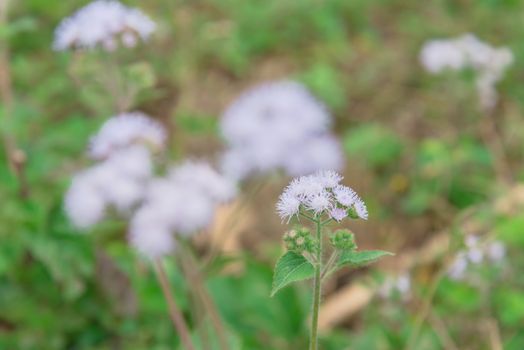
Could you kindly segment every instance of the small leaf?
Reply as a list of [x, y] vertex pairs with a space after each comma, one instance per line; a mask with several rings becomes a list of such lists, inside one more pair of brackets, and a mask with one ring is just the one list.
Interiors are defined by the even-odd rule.
[[377, 261], [381, 258], [385, 256], [390, 256], [395, 254], [389, 252], [378, 250], [373, 250], [369, 251], [347, 251], [342, 253], [338, 261], [337, 266], [339, 268], [343, 266], [348, 265], [355, 267], [359, 267], [367, 265]]
[[273, 296], [282, 288], [293, 282], [309, 279], [314, 276], [314, 266], [303, 256], [294, 252], [289, 251], [281, 257], [277, 262], [275, 268], [271, 296]]

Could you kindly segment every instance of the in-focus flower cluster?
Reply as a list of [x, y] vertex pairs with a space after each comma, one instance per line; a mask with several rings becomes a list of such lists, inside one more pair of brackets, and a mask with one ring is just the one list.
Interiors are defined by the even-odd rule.
[[319, 102], [299, 83], [288, 81], [279, 81], [258, 86], [241, 95], [225, 112], [221, 121], [221, 131], [229, 146], [222, 158], [222, 165], [225, 173], [234, 179], [241, 180], [256, 172], [264, 173], [280, 169], [292, 176], [310, 174], [317, 170], [340, 169], [343, 164], [343, 157], [340, 145], [336, 139], [330, 132], [330, 116], [325, 107]]
[[100, 132], [91, 139], [91, 156], [99, 162], [74, 176], [72, 183], [65, 197], [65, 210], [71, 221], [78, 227], [84, 229], [94, 225], [104, 218], [107, 209], [111, 208], [115, 209], [121, 214], [128, 214], [143, 198], [146, 186], [152, 175], [153, 168], [152, 161], [151, 146], [162, 147], [165, 133], [161, 125], [143, 115], [139, 118], [143, 124], [147, 125], [163, 136], [157, 139], [157, 143], [151, 142], [151, 130], [145, 127], [141, 129], [136, 127], [137, 119], [136, 114], [116, 116], [110, 119], [103, 125]]
[[426, 43], [421, 50], [420, 57], [423, 66], [431, 73], [435, 74], [440, 73], [447, 69], [456, 70], [460, 70], [466, 68], [473, 68], [477, 73], [476, 83], [481, 105], [485, 109], [490, 109], [494, 107], [497, 101], [498, 97], [495, 87], [496, 83], [501, 79], [506, 69], [513, 61], [513, 54], [507, 47], [495, 48], [481, 41], [472, 34], [466, 34], [454, 39], [442, 40], [432, 40]]
[[294, 216], [297, 216], [303, 211], [315, 216], [319, 216], [326, 214], [331, 218], [339, 222], [346, 217], [367, 219], [368, 215], [367, 209], [365, 204], [355, 191], [348, 187], [340, 184], [343, 177], [334, 171], [318, 171], [315, 174], [296, 178], [289, 184], [281, 195], [277, 204], [277, 211], [281, 218], [288, 221]]
[[506, 247], [502, 242], [496, 241], [485, 244], [481, 242], [478, 236], [470, 235], [465, 240], [465, 249], [459, 252], [455, 258], [448, 271], [450, 278], [457, 280], [465, 279], [468, 268], [472, 265], [478, 265], [487, 260], [496, 263], [502, 261], [506, 254]]
[[133, 216], [130, 226], [130, 241], [135, 248], [145, 256], [153, 259], [164, 255], [173, 250], [175, 242], [174, 234], [188, 235], [204, 229], [211, 223], [217, 206], [232, 199], [236, 194], [236, 188], [234, 184], [214, 170], [208, 163], [188, 161], [171, 169], [166, 177], [153, 179], [149, 185], [143, 203]]
[[55, 50], [80, 49], [91, 49], [99, 47], [107, 51], [112, 51], [121, 46], [129, 48], [136, 46], [138, 42], [147, 40], [155, 29], [155, 23], [138, 9], [126, 7], [118, 1], [110, 0], [97, 0], [92, 2], [61, 22], [55, 32], [55, 37], [53, 46]]

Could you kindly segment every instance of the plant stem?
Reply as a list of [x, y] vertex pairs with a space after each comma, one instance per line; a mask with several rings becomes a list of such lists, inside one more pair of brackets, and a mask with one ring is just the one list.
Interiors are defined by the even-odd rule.
[[[3, 36], [0, 40], [0, 101], [2, 105], [0, 109], [0, 113], [3, 114], [4, 126], [1, 131], [2, 135], [0, 135], [3, 140], [8, 165], [10, 170], [18, 181], [18, 193], [21, 198], [26, 198], [29, 194], [29, 189], [25, 173], [26, 159], [26, 155], [24, 151], [18, 147], [17, 141], [14, 135], [9, 131], [11, 122], [13, 118], [14, 101], [11, 72], [10, 63], [10, 54], [8, 38]], [[9, 25], [8, 16], [8, 12], [10, 0], [0, 0], [0, 28], [4, 28]]]
[[204, 280], [199, 269], [199, 265], [194, 252], [190, 244], [186, 241], [182, 240], [185, 249], [182, 255], [187, 262], [186, 264], [188, 276], [191, 280], [202, 302], [204, 307], [209, 314], [211, 322], [215, 330], [217, 336], [220, 349], [224, 350], [228, 350], [229, 346], [227, 339], [227, 334], [217, 307], [209, 293], [205, 285]]
[[188, 328], [180, 311], [173, 297], [165, 270], [164, 269], [161, 262], [157, 260], [155, 264], [156, 275], [167, 303], [168, 305], [168, 311], [171, 319], [173, 323], [175, 329], [179, 335], [182, 343], [185, 349], [190, 350], [195, 350], [195, 347], [193, 346]]
[[320, 218], [316, 218], [316, 231], [318, 243], [317, 257], [317, 261], [315, 265], [314, 290], [312, 312], [311, 328], [310, 333], [310, 343], [309, 350], [318, 350], [318, 320], [320, 304], [321, 296], [321, 281], [322, 259], [322, 244], [321, 223]]

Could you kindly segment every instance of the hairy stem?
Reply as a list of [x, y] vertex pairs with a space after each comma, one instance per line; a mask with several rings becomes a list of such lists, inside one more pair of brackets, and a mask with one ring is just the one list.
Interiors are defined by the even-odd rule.
[[173, 323], [175, 329], [179, 335], [182, 343], [185, 349], [190, 350], [195, 350], [191, 340], [189, 331], [181, 312], [176, 303], [173, 297], [166, 273], [160, 261], [156, 260], [155, 265], [156, 275], [167, 303], [168, 305], [168, 311], [171, 319]]
[[317, 260], [315, 266], [314, 289], [312, 312], [311, 328], [310, 333], [310, 343], [309, 350], [318, 350], [318, 320], [320, 304], [321, 296], [321, 281], [322, 259], [322, 238], [321, 227], [322, 229], [320, 218], [316, 218], [316, 231], [318, 243]]

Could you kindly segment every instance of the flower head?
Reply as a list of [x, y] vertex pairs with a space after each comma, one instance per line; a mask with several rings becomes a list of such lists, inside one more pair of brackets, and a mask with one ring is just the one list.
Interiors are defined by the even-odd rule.
[[314, 174], [293, 179], [281, 195], [277, 204], [277, 211], [281, 218], [288, 221], [294, 216], [299, 214], [301, 209], [309, 211], [315, 216], [321, 215], [325, 213], [336, 221], [340, 221], [348, 216], [367, 219], [368, 213], [365, 205], [361, 198], [350, 188], [339, 184], [343, 177], [334, 171], [320, 171]]
[[456, 70], [467, 68], [471, 68], [475, 70], [477, 74], [476, 85], [480, 100], [481, 107], [488, 110], [494, 107], [497, 101], [498, 97], [495, 87], [496, 83], [503, 77], [504, 72], [513, 61], [513, 54], [507, 47], [495, 48], [481, 41], [472, 34], [466, 34], [456, 38], [445, 40], [432, 40], [426, 43], [423, 47], [420, 54], [420, 59], [422, 64], [427, 71], [434, 74], [441, 73], [447, 69]]
[[55, 50], [62, 51], [68, 49], [91, 49], [99, 47], [107, 51], [113, 51], [120, 45], [127, 47], [133, 47], [141, 40], [147, 40], [155, 29], [156, 25], [153, 21], [139, 10], [127, 7], [117, 1], [109, 0], [95, 0], [75, 13], [71, 16], [63, 20], [56, 29], [53, 47]]
[[141, 239], [136, 238], [146, 234], [150, 230], [158, 233], [158, 239], [161, 239], [160, 233], [167, 238], [167, 233], [172, 240], [175, 234], [190, 235], [204, 229], [210, 225], [219, 204], [232, 199], [236, 192], [235, 186], [212, 168], [209, 164], [199, 161], [187, 161], [169, 170], [168, 176], [164, 178], [158, 178], [151, 180], [146, 190], [146, 194], [142, 204], [132, 219], [130, 229], [130, 239], [132, 244], [137, 245], [144, 241], [145, 246], [136, 248], [147, 256], [153, 255], [157, 257], [168, 253], [171, 249], [155, 251], [148, 253], [148, 247], [158, 247], [149, 244], [154, 237]]
[[289, 81], [279, 81], [258, 86], [241, 95], [225, 112], [221, 121], [221, 131], [229, 146], [224, 156], [222, 165], [224, 172], [236, 179], [242, 179], [256, 172], [264, 173], [279, 169], [286, 171], [290, 175], [302, 175], [319, 170], [340, 169], [343, 161], [340, 143], [329, 134], [330, 117], [325, 107], [320, 103], [300, 84]]
[[90, 143], [89, 155], [94, 159], [103, 159], [109, 156], [116, 151], [130, 146], [136, 144], [145, 146], [151, 149], [156, 150], [163, 148], [166, 140], [166, 133], [163, 127], [159, 123], [139, 112], [131, 112], [118, 115], [106, 121], [97, 134], [91, 138]]

